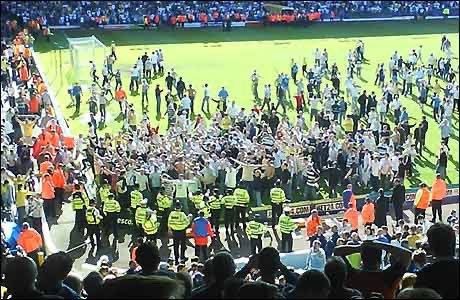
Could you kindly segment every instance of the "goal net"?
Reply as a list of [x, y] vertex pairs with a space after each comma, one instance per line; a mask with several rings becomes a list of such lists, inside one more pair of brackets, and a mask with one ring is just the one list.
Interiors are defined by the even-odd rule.
[[72, 38], [67, 38], [69, 44], [70, 54], [70, 59], [72, 68], [71, 77], [71, 82], [78, 82], [81, 84], [89, 84], [92, 80], [90, 72], [91, 70], [91, 66], [90, 61], [93, 61], [96, 65], [96, 74], [100, 77], [105, 58], [108, 55], [106, 46], [93, 35], [92, 37]]

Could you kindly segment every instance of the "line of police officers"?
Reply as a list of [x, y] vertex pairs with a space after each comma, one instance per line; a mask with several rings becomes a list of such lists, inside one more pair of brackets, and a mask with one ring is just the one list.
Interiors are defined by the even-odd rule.
[[[180, 202], [176, 202], [172, 211], [173, 199], [165, 194], [164, 186], [160, 190], [155, 201], [150, 201], [152, 206], [148, 207], [149, 199], [144, 199], [137, 183], [130, 193], [129, 208], [133, 223], [133, 237], [143, 236], [148, 240], [156, 242], [157, 238], [166, 236], [169, 228], [172, 234], [174, 253], [176, 263], [186, 260], [185, 254], [186, 248], [186, 231], [192, 220], [192, 214], [186, 215], [182, 210]], [[218, 237], [222, 207], [224, 211], [224, 223], [226, 234], [234, 234], [237, 227], [241, 229], [241, 224], [250, 241], [251, 252], [255, 254], [262, 249], [262, 240], [267, 231], [266, 225], [262, 222], [258, 214], [254, 214], [253, 219], [247, 224], [247, 217], [250, 198], [248, 191], [241, 186], [234, 190], [228, 189], [225, 195], [221, 196], [217, 188], [205, 194], [198, 192], [190, 195], [190, 200], [193, 204], [196, 217], [199, 211], [204, 211], [204, 217], [209, 219], [214, 232]], [[73, 210], [75, 211], [75, 224], [78, 231], [83, 232], [87, 228], [87, 235], [90, 239], [92, 247], [96, 245], [99, 250], [101, 246], [101, 230], [104, 229], [107, 236], [113, 234], [114, 240], [118, 240], [118, 219], [122, 208], [110, 189], [110, 185], [104, 183], [99, 190], [100, 201], [97, 206], [95, 199], [89, 199], [82, 186], [76, 183], [71, 198]], [[290, 209], [286, 206], [283, 210], [283, 204], [288, 201], [278, 180], [275, 187], [271, 189], [270, 194], [272, 210], [272, 229], [277, 223], [281, 234], [281, 252], [291, 252], [293, 243], [292, 232], [298, 228], [289, 215]]]

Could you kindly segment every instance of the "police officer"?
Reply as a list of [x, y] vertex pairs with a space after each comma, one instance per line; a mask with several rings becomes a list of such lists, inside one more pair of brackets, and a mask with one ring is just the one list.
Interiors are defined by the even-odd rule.
[[246, 229], [246, 233], [250, 241], [251, 253], [253, 255], [257, 253], [262, 250], [262, 239], [267, 230], [266, 226], [261, 222], [261, 219], [259, 214], [255, 214], [254, 219], [249, 222], [247, 227]]
[[[101, 249], [101, 234], [99, 225], [101, 221], [103, 218], [100, 213], [98, 209], [96, 208], [96, 204], [94, 200], [91, 199], [89, 202], [89, 207], [86, 211], [87, 232], [88, 236], [90, 239], [92, 248], [95, 248], [94, 247], [96, 243], [98, 251]], [[94, 241], [94, 236], [96, 239], [96, 241]]]
[[227, 236], [229, 233], [229, 228], [230, 226], [231, 234], [233, 235], [235, 231], [234, 214], [234, 207], [236, 203], [236, 198], [233, 194], [233, 190], [229, 189], [227, 191], [226, 197], [225, 195], [222, 199], [222, 204], [223, 204], [225, 208], [224, 215], [224, 220]]
[[246, 213], [250, 198], [248, 191], [240, 186], [240, 187], [236, 188], [233, 194], [236, 198], [235, 214], [236, 216], [236, 226], [240, 227], [240, 221], [243, 225], [243, 230], [246, 230]]
[[199, 207], [201, 203], [204, 199], [204, 195], [199, 191], [197, 191], [193, 193], [190, 193], [190, 199], [191, 201], [194, 205], [195, 210], [194, 213], [197, 214], [200, 209]]
[[118, 223], [117, 225], [118, 214], [120, 213], [121, 209], [120, 205], [118, 201], [114, 199], [114, 196], [111, 192], [109, 195], [108, 193], [108, 198], [103, 203], [103, 212], [105, 216], [105, 225], [107, 233], [107, 238], [112, 232], [114, 236], [114, 240], [118, 240]]
[[290, 212], [291, 210], [288, 206], [283, 209], [284, 213], [279, 217], [279, 228], [282, 235], [281, 246], [281, 252], [292, 252], [293, 243], [292, 232], [297, 229], [297, 224], [293, 222], [290, 216]]
[[160, 225], [157, 219], [156, 211], [152, 211], [148, 210], [146, 215], [146, 219], [143, 224], [143, 230], [146, 237], [148, 241], [152, 241], [156, 244], [157, 237], [157, 233]]
[[172, 198], [166, 195], [165, 192], [165, 188], [162, 186], [158, 195], [156, 200], [157, 202], [158, 212], [157, 217], [160, 223], [159, 234], [162, 234], [167, 232], [167, 224], [168, 218], [172, 207], [173, 201], [172, 203]]
[[100, 200], [101, 206], [108, 198], [108, 196], [111, 192], [111, 188], [107, 180], [104, 180], [104, 182], [99, 191]]
[[278, 217], [281, 215], [282, 211], [282, 206], [285, 201], [286, 203], [286, 197], [283, 189], [281, 189], [281, 182], [278, 180], [276, 183], [275, 187], [270, 190], [271, 203], [272, 207], [272, 228], [275, 229], [275, 226], [278, 222]]
[[75, 211], [75, 221], [76, 227], [78, 231], [83, 231], [85, 227], [85, 211], [86, 209], [89, 205], [89, 200], [86, 195], [84, 191], [81, 188], [79, 184], [75, 184], [74, 187], [74, 191], [71, 196], [72, 209]]
[[221, 211], [221, 207], [222, 203], [221, 198], [219, 194], [219, 189], [214, 189], [212, 194], [209, 196], [209, 200], [207, 204], [210, 209], [211, 219], [210, 217], [210, 222], [213, 229], [216, 235], [219, 234], [219, 222]]
[[133, 211], [133, 213], [140, 204], [143, 199], [142, 193], [139, 190], [140, 186], [136, 183], [134, 186], [134, 190], [130, 192], [130, 204], [131, 208]]
[[[179, 257], [183, 263], [187, 260], [185, 256], [186, 246], [186, 230], [190, 223], [190, 219], [181, 209], [181, 204], [178, 200], [175, 204], [175, 210], [170, 213], [168, 220], [168, 227], [172, 232], [175, 261], [175, 265], [179, 264]], [[178, 251], [180, 246], [180, 252]]]
[[142, 226], [145, 221], [146, 217], [147, 209], [148, 211], [147, 204], [148, 203], [147, 199], [145, 199], [141, 201], [140, 205], [136, 210], [134, 216], [135, 223], [134, 221], [134, 223], [136, 227], [138, 236], [139, 235], [142, 236], [144, 231]]

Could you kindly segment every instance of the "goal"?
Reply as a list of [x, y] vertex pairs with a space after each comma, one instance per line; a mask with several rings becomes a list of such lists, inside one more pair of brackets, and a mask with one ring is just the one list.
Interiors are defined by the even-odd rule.
[[91, 66], [90, 61], [94, 61], [97, 67], [96, 71], [98, 76], [100, 76], [105, 59], [108, 54], [107, 47], [93, 35], [92, 37], [72, 38], [67, 38], [70, 52], [70, 59], [72, 68], [71, 75], [71, 82], [78, 82], [81, 84], [89, 84], [92, 80], [90, 74]]

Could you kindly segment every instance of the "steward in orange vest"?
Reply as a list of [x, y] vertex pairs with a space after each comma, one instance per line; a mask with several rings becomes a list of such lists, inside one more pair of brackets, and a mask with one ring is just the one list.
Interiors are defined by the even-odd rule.
[[428, 207], [430, 203], [431, 193], [428, 188], [426, 182], [425, 184], [424, 182], [420, 184], [420, 187], [416, 194], [415, 201], [414, 199], [415, 213], [415, 223], [419, 215], [423, 215], [425, 218], [425, 212]]
[[442, 178], [440, 174], [437, 174], [436, 179], [432, 184], [431, 197], [432, 212], [433, 218], [431, 221], [436, 224], [436, 213], [438, 213], [439, 219], [441, 222], [442, 220], [442, 202], [445, 197], [446, 197], [447, 191], [447, 186], [445, 182]]
[[374, 205], [370, 198], [366, 198], [365, 202], [366, 202], [363, 207], [361, 212], [363, 224], [366, 226], [371, 225], [374, 223], [375, 217]]

